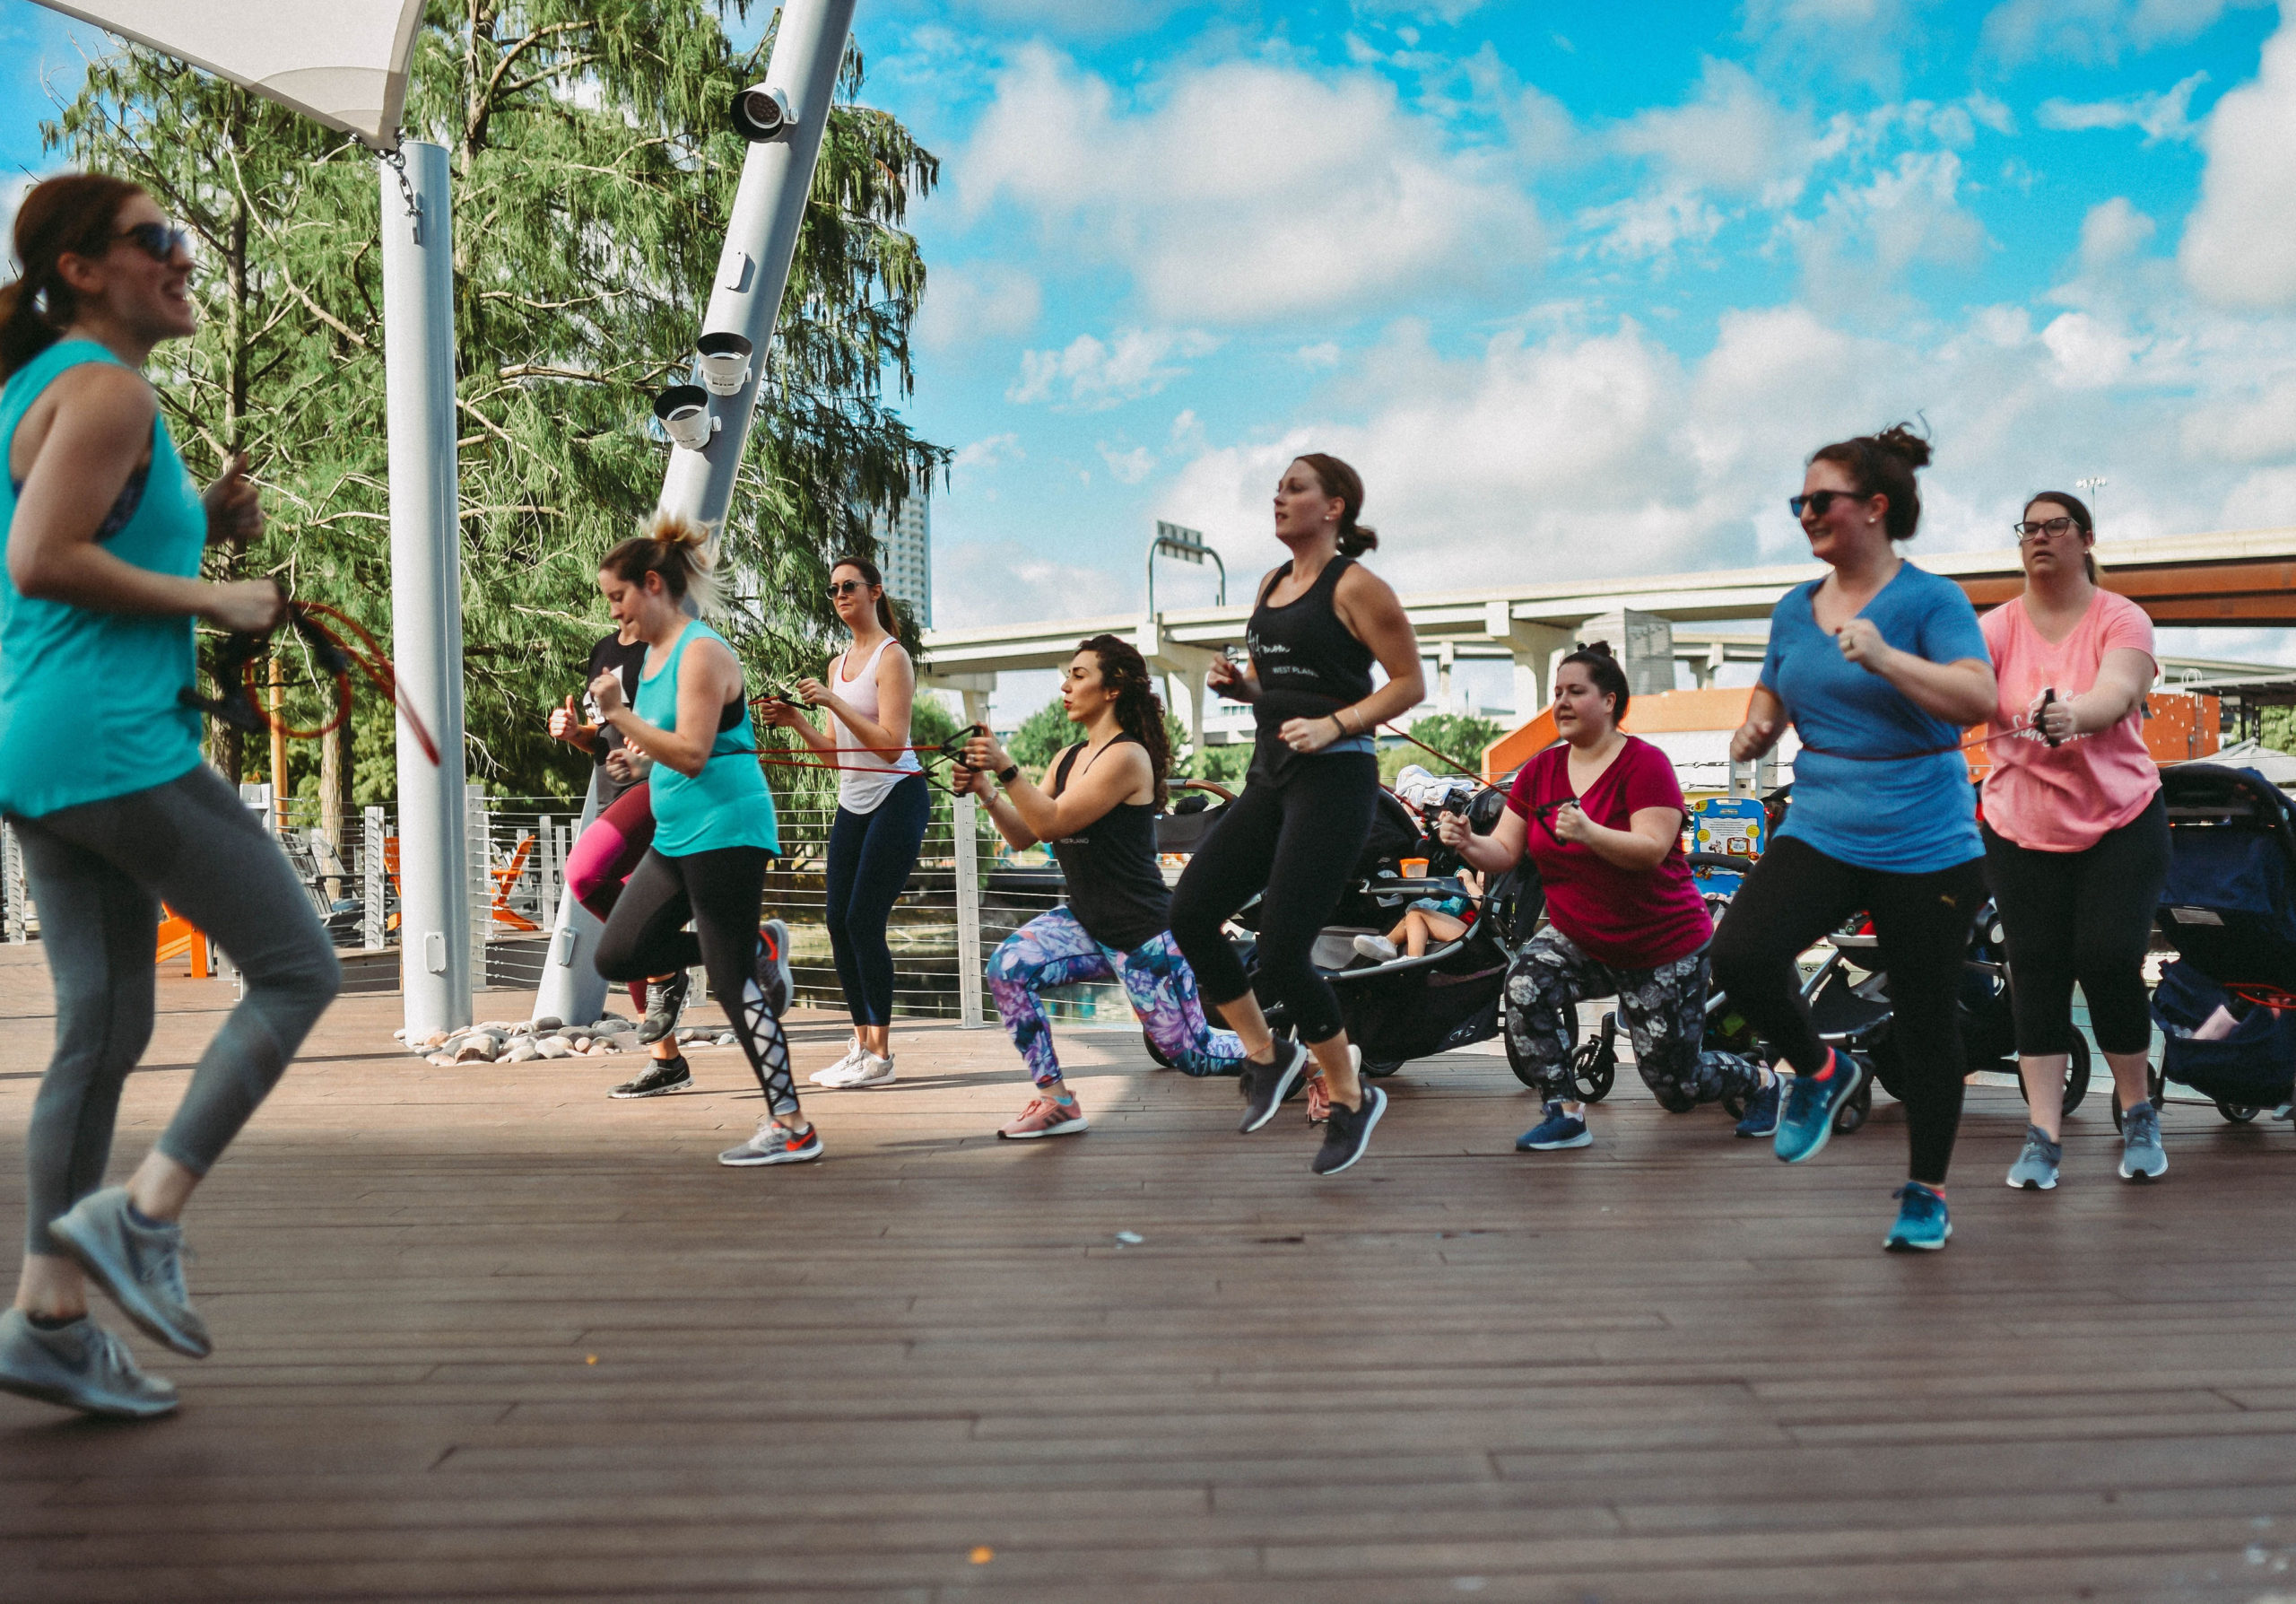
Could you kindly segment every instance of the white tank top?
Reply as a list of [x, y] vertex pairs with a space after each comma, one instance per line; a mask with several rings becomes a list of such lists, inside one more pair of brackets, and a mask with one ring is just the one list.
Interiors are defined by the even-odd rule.
[[[850, 748], [837, 754], [841, 768], [839, 798], [840, 807], [858, 815], [874, 812], [895, 786], [909, 774], [923, 771], [916, 753], [904, 751], [897, 762], [888, 763], [875, 751], [863, 749], [863, 740], [832, 713], [830, 719], [840, 746]], [[889, 635], [870, 656], [856, 678], [847, 679], [841, 668], [848, 651], [831, 666], [831, 689], [857, 712], [875, 723], [879, 718], [879, 695], [874, 675], [884, 650], [894, 642]]]

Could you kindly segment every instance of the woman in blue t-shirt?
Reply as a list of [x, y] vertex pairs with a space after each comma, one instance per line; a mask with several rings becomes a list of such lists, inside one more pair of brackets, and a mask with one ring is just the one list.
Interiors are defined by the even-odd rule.
[[1964, 1066], [1953, 999], [1972, 920], [1983, 898], [1982, 850], [1960, 732], [1990, 715], [1996, 692], [1989, 654], [1970, 603], [1956, 585], [1906, 563], [1892, 544], [1913, 536], [1920, 511], [1914, 472], [1930, 460], [1928, 443], [1903, 425], [1822, 448], [1808, 463], [1804, 493], [1789, 503], [1829, 575], [1794, 588], [1774, 608], [1767, 658], [1744, 723], [1732, 737], [1732, 760], [1747, 763], [1771, 749], [1790, 720], [1801, 741], [1788, 818], [1734, 900], [1712, 947], [1715, 981], [1796, 1072], [1784, 1096], [1774, 1138], [1779, 1157], [1795, 1163], [1817, 1154], [1864, 1071], [1819, 1039], [1800, 994], [1796, 956], [1855, 911], [1870, 913], [1892, 1001], [1911, 1155], [1890, 1249], [1937, 1249], [1950, 1234], [1944, 1190], [1961, 1106]]

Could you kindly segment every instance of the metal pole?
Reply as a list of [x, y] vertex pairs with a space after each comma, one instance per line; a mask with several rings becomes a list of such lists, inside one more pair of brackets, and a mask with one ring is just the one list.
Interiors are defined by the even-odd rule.
[[[551, 939], [531, 1018], [555, 1017], [566, 1024], [589, 1024], [604, 1015], [608, 987], [590, 958], [603, 927], [600, 921], [563, 889], [564, 854], [559, 854], [557, 867], [561, 877]], [[574, 835], [576, 839], [594, 823], [598, 812], [598, 779], [596, 771]]]
[[699, 450], [674, 445], [659, 503], [663, 511], [719, 527], [727, 515], [805, 208], [856, 0], [787, 0], [762, 85], [779, 93], [789, 108], [789, 123], [776, 137], [750, 144], [732, 210], [718, 275], [704, 321], [704, 332], [738, 334], [752, 342], [752, 377], [735, 395], [708, 397], [714, 432]]
[[978, 870], [977, 798], [969, 794], [956, 799], [952, 810], [961, 1026], [969, 1030], [985, 1025], [981, 946], [980, 881]]
[[397, 742], [402, 976], [408, 1040], [471, 1023], [470, 922], [465, 819], [451, 220], [448, 152], [436, 144], [408, 142], [379, 168], [390, 493], [394, 649], [399, 693], [426, 720], [442, 755], [436, 766], [404, 735]]

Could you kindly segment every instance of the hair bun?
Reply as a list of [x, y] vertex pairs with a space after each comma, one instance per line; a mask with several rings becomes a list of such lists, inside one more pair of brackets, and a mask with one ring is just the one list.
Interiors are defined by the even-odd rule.
[[1911, 423], [1900, 422], [1872, 436], [1875, 447], [1899, 458], [1915, 470], [1926, 466], [1932, 459], [1933, 452], [1929, 440], [1916, 431]]
[[644, 528], [645, 536], [662, 543], [701, 551], [709, 545], [709, 530], [687, 517], [657, 509], [648, 518]]
[[1597, 641], [1590, 642], [1579, 642], [1576, 648], [1578, 651], [1614, 660], [1615, 655], [1607, 641]]

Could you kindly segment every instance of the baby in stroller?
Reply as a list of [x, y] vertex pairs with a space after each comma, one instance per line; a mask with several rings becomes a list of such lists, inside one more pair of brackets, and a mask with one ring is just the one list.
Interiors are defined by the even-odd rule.
[[1422, 897], [1411, 902], [1400, 921], [1386, 936], [1366, 933], [1353, 937], [1353, 951], [1378, 963], [1385, 963], [1399, 956], [1423, 957], [1431, 946], [1453, 941], [1465, 934], [1474, 916], [1472, 910], [1483, 894], [1484, 878], [1472, 869], [1462, 869], [1457, 877], [1462, 890], [1458, 894]]

